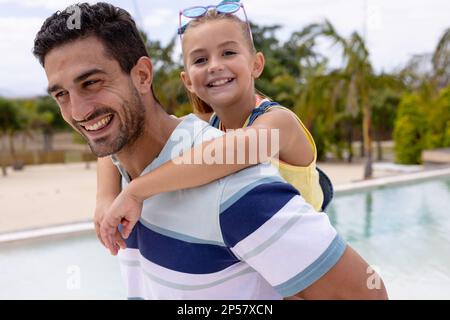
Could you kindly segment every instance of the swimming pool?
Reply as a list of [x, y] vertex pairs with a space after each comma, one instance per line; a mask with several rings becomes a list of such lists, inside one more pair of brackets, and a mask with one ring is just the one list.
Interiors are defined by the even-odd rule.
[[450, 299], [450, 179], [446, 178], [396, 187], [381, 188], [370, 191], [340, 196], [334, 200], [328, 211], [332, 222], [338, 231], [370, 264], [378, 267], [388, 290], [390, 298], [397, 299]]
[[121, 277], [118, 263], [115, 257], [111, 256], [101, 245], [93, 233], [89, 233], [81, 235], [63, 237], [59, 236], [51, 238], [0, 245], [0, 299], [124, 299], [126, 296]]
[[[333, 201], [328, 211], [332, 222], [341, 234], [370, 264], [378, 267], [387, 287], [391, 299], [450, 299], [450, 179], [438, 179], [404, 186], [381, 188], [370, 191], [338, 196]], [[108, 253], [98, 242], [93, 232], [83, 235], [62, 237], [0, 245], [0, 299], [125, 299], [125, 293], [117, 260]]]

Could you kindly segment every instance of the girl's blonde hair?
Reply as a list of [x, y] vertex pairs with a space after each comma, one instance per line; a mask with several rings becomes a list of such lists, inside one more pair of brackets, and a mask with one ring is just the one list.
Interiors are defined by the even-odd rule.
[[[226, 20], [231, 21], [235, 23], [239, 26], [248, 47], [248, 48], [252, 54], [256, 54], [256, 50], [253, 42], [250, 29], [248, 23], [241, 20], [240, 18], [233, 14], [221, 14], [214, 10], [209, 10], [205, 15], [199, 18], [194, 19], [190, 21], [185, 30], [184, 34], [186, 34], [192, 29], [204, 23], [214, 21]], [[191, 92], [186, 89], [189, 100], [193, 107], [193, 113], [210, 113], [214, 111], [211, 106], [201, 99], [195, 94]]]

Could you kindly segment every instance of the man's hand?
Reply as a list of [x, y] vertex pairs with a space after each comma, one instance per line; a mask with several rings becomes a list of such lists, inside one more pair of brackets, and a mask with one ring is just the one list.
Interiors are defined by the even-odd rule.
[[[108, 210], [104, 215], [100, 225], [100, 234], [102, 243], [109, 249], [112, 255], [117, 255], [119, 248], [125, 249], [126, 245], [124, 239], [127, 239], [140, 217], [143, 205], [143, 201], [134, 196], [129, 192], [129, 188], [125, 188], [114, 201]], [[118, 224], [122, 224], [122, 233], [119, 233], [118, 228]]]

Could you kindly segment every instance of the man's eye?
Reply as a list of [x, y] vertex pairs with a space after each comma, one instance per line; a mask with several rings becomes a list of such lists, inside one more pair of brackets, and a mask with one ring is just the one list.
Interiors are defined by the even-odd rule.
[[67, 94], [67, 92], [65, 91], [61, 91], [57, 93], [56, 92], [55, 97], [56, 99], [61, 98]]
[[194, 60], [193, 64], [198, 64], [205, 63], [207, 61], [206, 58], [198, 58]]
[[83, 83], [84, 88], [85, 87], [89, 86], [98, 82], [100, 81], [97, 80], [90, 80]]

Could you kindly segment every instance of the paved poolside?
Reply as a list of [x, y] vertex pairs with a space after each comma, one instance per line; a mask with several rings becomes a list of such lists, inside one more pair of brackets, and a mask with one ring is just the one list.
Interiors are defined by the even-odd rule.
[[[79, 222], [91, 221], [94, 213], [96, 186], [96, 164], [92, 162], [87, 170], [85, 163], [28, 166], [22, 171], [14, 171], [9, 169], [7, 178], [0, 176], [0, 233], [14, 232], [19, 230], [32, 229]], [[322, 163], [318, 165], [328, 174], [335, 185], [342, 185], [361, 180], [363, 172], [363, 165], [357, 163], [353, 164], [339, 163]], [[376, 170], [373, 176], [378, 177], [389, 176], [399, 174], [391, 171]]]

